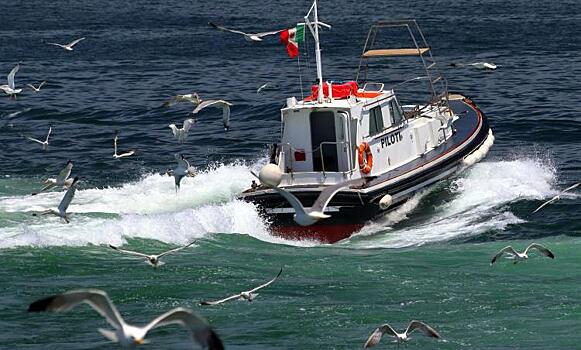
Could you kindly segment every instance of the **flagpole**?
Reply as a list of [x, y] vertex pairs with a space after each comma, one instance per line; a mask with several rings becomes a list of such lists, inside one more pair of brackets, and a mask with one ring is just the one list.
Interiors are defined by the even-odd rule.
[[[318, 87], [318, 91], [317, 102], [322, 104], [324, 99], [323, 92], [323, 82], [322, 71], [321, 52], [319, 40], [319, 25], [317, 5], [317, 0], [315, 0], [311, 8], [305, 17], [305, 22], [309, 27], [309, 29], [313, 35], [315, 43], [315, 50], [317, 73]], [[311, 12], [313, 10], [314, 20], [314, 30], [312, 23], [308, 18]]]

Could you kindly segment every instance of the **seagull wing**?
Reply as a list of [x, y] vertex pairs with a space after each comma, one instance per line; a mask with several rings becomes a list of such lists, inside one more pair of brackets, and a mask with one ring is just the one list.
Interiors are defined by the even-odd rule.
[[119, 135], [115, 134], [114, 139], [114, 155], [117, 155], [117, 146], [118, 136]]
[[497, 259], [505, 253], [505, 252], [513, 255], [516, 256], [518, 255], [518, 251], [517, 253], [512, 246], [508, 246], [497, 252], [497, 253], [492, 259], [490, 264], [492, 265]]
[[15, 89], [15, 83], [14, 78], [15, 80], [15, 74], [18, 72], [19, 68], [19, 64], [17, 64], [10, 72], [8, 75], [7, 79], [8, 81], [8, 85], [11, 89]]
[[284, 189], [278, 187], [274, 187], [272, 188], [276, 191], [286, 199], [291, 205], [295, 211], [296, 212], [301, 212], [307, 216], [306, 211], [302, 204], [298, 199], [298, 198], [288, 191]]
[[109, 245], [109, 247], [117, 251], [128, 254], [142, 257], [147, 258], [149, 258], [149, 256], [145, 254], [134, 251], [127, 250], [121, 249], [115, 246], [111, 245]]
[[252, 35], [259, 37], [263, 37], [265, 36], [277, 34], [283, 31], [284, 30], [278, 30], [274, 31], [271, 31], [256, 33]]
[[386, 333], [392, 336], [397, 336], [397, 334], [389, 324], [385, 324], [375, 329], [374, 331], [367, 340], [364, 346], [364, 348], [369, 348], [374, 346], [377, 345], [380, 341], [384, 333], [385, 334]]
[[177, 136], [179, 130], [175, 124], [170, 124], [168, 127], [171, 129], [174, 136], [174, 137], [178, 137]]
[[64, 45], [72, 48], [75, 45], [81, 41], [85, 39], [85, 37], [84, 37], [77, 39], [66, 45]]
[[[272, 187], [268, 185], [267, 185], [276, 191], [288, 201], [296, 212], [301, 212], [305, 215], [307, 215], [305, 209], [300, 201], [293, 194], [286, 190], [278, 187]], [[260, 180], [259, 176], [253, 172], [251, 171], [252, 175], [253, 175]]]
[[65, 167], [59, 174], [56, 179], [57, 183], [64, 183], [66, 179], [70, 176], [72, 170], [73, 164], [72, 162], [69, 162]]
[[45, 141], [45, 143], [48, 143], [50, 135], [51, 135], [52, 130], [52, 126], [49, 126], [49, 128]]
[[195, 124], [195, 120], [191, 118], [187, 118], [183, 123], [183, 129], [186, 133], [189, 132], [189, 131], [193, 124]]
[[345, 188], [353, 186], [362, 186], [368, 181], [364, 178], [360, 178], [347, 181], [334, 185], [326, 187], [321, 193], [311, 208], [311, 211], [323, 212], [326, 207], [336, 193]]
[[422, 322], [414, 320], [412, 320], [409, 324], [406, 330], [406, 335], [408, 335], [412, 332], [416, 330], [418, 330], [424, 333], [425, 335], [436, 338], [440, 338], [440, 336], [438, 332], [428, 325]]
[[27, 86], [28, 86], [34, 90], [36, 91], [40, 90], [38, 89], [31, 84], [27, 84]]
[[567, 188], [561, 192], [562, 194], [574, 189], [581, 185], [581, 182], [577, 183]]
[[210, 26], [221, 31], [225, 31], [238, 34], [244, 35], [248, 35], [249, 34], [238, 30], [229, 29], [222, 26], [217, 25], [212, 22], [208, 22]]
[[542, 245], [540, 244], [534, 243], [532, 243], [526, 248], [524, 253], [527, 254], [529, 250], [533, 249], [537, 249], [541, 254], [553, 259], [555, 258], [554, 254], [548, 249]]
[[231, 106], [232, 104], [224, 100], [205, 100], [200, 103], [192, 112], [192, 114], [196, 114], [204, 108], [212, 106], [226, 108], [223, 106]]
[[268, 286], [276, 281], [281, 274], [283, 270], [282, 267], [279, 272], [274, 278], [267, 282], [249, 291], [249, 293], [253, 293], [259, 290]]
[[76, 190], [76, 186], [77, 180], [75, 180], [66, 192], [58, 207], [59, 211], [64, 212], [66, 212], [71, 202], [74, 197]]
[[105, 292], [97, 289], [81, 289], [79, 290], [73, 290], [62, 294], [56, 295], [36, 301], [29, 305], [28, 312], [40, 312], [44, 311], [57, 312], [64, 312], [69, 310], [82, 303], [88, 304], [111, 324], [115, 329], [121, 329], [124, 324], [122, 317]]
[[200, 305], [217, 305], [222, 303], [240, 298], [240, 294], [236, 294], [231, 296], [230, 296], [220, 300], [212, 301], [204, 301], [200, 302]]
[[533, 214], [537, 212], [543, 208], [544, 207], [556, 201], [560, 198], [559, 195], [557, 195], [542, 204], [532, 212]]
[[166, 325], [177, 324], [182, 326], [188, 331], [194, 342], [199, 344], [202, 347], [211, 350], [223, 350], [224, 348], [222, 342], [218, 336], [206, 322], [205, 320], [188, 309], [184, 308], [175, 308], [163, 314], [152, 321], [144, 327], [145, 333], [146, 334], [152, 329]]
[[198, 240], [194, 240], [194, 241], [184, 246], [179, 247], [169, 250], [158, 255], [158, 258], [160, 258], [165, 255], [184, 249], [194, 244]]
[[25, 136], [28, 140], [32, 141], [42, 144], [45, 142], [39, 140], [35, 138]]
[[269, 83], [266, 83], [262, 85], [257, 89], [256, 94], [257, 92], [257, 94], [261, 92], [264, 89], [269, 86]]
[[39, 84], [38, 89], [39, 91], [43, 85], [44, 86], [46, 83], [46, 81], [43, 81]]
[[48, 44], [56, 46], [63, 48], [66, 48], [66, 45], [61, 45], [63, 44], [48, 42], [50, 43], [46, 43]]

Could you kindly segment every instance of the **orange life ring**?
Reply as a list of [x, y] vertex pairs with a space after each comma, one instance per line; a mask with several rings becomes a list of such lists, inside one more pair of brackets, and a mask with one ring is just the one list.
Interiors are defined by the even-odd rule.
[[373, 158], [369, 144], [366, 142], [364, 142], [358, 146], [358, 159], [360, 171], [365, 174], [369, 174], [371, 172], [373, 165]]

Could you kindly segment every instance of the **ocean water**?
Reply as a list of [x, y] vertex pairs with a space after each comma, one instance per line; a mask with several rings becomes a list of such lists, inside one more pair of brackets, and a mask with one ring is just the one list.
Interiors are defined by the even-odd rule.
[[[98, 288], [106, 290], [129, 323], [143, 324], [172, 307], [185, 306], [204, 316], [220, 335], [228, 349], [360, 349], [374, 328], [386, 322], [402, 330], [410, 319], [425, 320], [442, 334], [440, 342], [416, 334], [407, 347], [422, 349], [579, 349], [581, 322], [581, 207], [580, 192], [572, 193], [532, 216], [536, 207], [568, 185], [581, 180], [581, 104], [578, 77], [581, 73], [580, 9], [577, 1], [501, 0], [468, 1], [320, 1], [320, 18], [334, 27], [322, 34], [324, 74], [328, 79], [353, 79], [369, 24], [382, 19], [417, 18], [451, 87], [473, 98], [489, 118], [497, 140], [487, 158], [470, 169], [415, 196], [405, 206], [366, 226], [352, 238], [334, 245], [286, 240], [270, 235], [267, 224], [253, 205], [234, 199], [251, 181], [250, 171], [266, 163], [267, 144], [279, 139], [279, 110], [288, 96], [301, 96], [297, 63], [289, 58], [275, 36], [253, 44], [237, 36], [213, 31], [208, 21], [251, 31], [288, 27], [302, 19], [310, 2], [219, 1], [173, 2], [142, 0], [125, 3], [114, 1], [1, 1], [6, 20], [0, 23], [0, 72], [4, 76], [19, 61], [16, 85], [49, 81], [38, 94], [26, 88], [16, 101], [0, 99], [0, 349], [114, 349], [96, 330], [108, 324], [87, 306], [61, 314], [26, 314], [29, 302], [74, 288]], [[172, 138], [168, 123], [182, 123], [191, 107], [185, 104], [166, 109], [160, 107], [169, 96], [196, 91], [204, 98], [223, 98], [233, 102], [230, 131], [224, 133], [219, 110], [206, 110], [182, 146]], [[69, 158], [75, 161], [73, 171], [82, 181], [70, 209], [75, 214], [69, 226], [52, 217], [34, 217], [30, 213], [57, 205], [64, 193], [57, 191], [30, 196], [46, 177], [56, 175]], [[534, 240], [550, 247], [557, 259], [534, 258], [516, 266], [504, 260], [491, 267], [488, 262], [497, 250], [509, 244], [521, 249]], [[155, 271], [140, 260], [111, 251], [108, 244], [155, 253], [197, 239], [196, 245], [166, 258], [166, 264]], [[282, 266], [284, 274], [252, 303], [234, 302], [214, 307], [198, 307], [199, 300], [219, 298], [254, 286], [272, 278]], [[183, 329], [166, 327], [152, 331], [145, 349], [189, 349], [192, 345]], [[185, 180], [176, 196], [172, 179], [161, 173], [174, 165], [174, 153], [183, 152], [201, 173]], [[137, 156], [115, 161], [111, 156], [114, 130], [120, 130], [120, 149], [137, 147]], [[405, 75], [406, 64], [390, 63], [376, 66], [375, 73], [387, 80]], [[451, 67], [450, 62], [467, 62], [490, 61], [502, 66], [493, 72]], [[54, 130], [47, 152], [20, 135], [43, 138], [50, 124]], [[72, 53], [57, 48], [46, 42], [66, 42], [85, 36]], [[302, 56], [303, 73], [313, 73], [312, 54]], [[256, 89], [267, 81], [279, 86], [257, 96]], [[303, 76], [304, 88], [314, 78]], [[381, 347], [396, 347], [385, 340]]]

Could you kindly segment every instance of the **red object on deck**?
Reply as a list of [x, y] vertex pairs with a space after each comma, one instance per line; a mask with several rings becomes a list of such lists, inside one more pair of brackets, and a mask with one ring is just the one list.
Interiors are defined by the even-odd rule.
[[361, 229], [365, 225], [361, 224], [338, 224], [336, 225], [327, 225], [299, 226], [271, 227], [271, 230], [274, 235], [287, 239], [296, 240], [313, 240], [331, 244], [349, 237], [355, 232]]
[[[332, 84], [332, 97], [335, 99], [344, 99], [356, 94], [358, 90], [358, 84], [354, 81], [350, 81], [340, 84]], [[318, 85], [312, 85], [312, 95], [306, 98], [305, 97], [305, 101], [311, 101], [317, 99], [318, 95]], [[329, 97], [329, 84], [325, 83], [323, 85], [323, 93], [325, 97]]]

